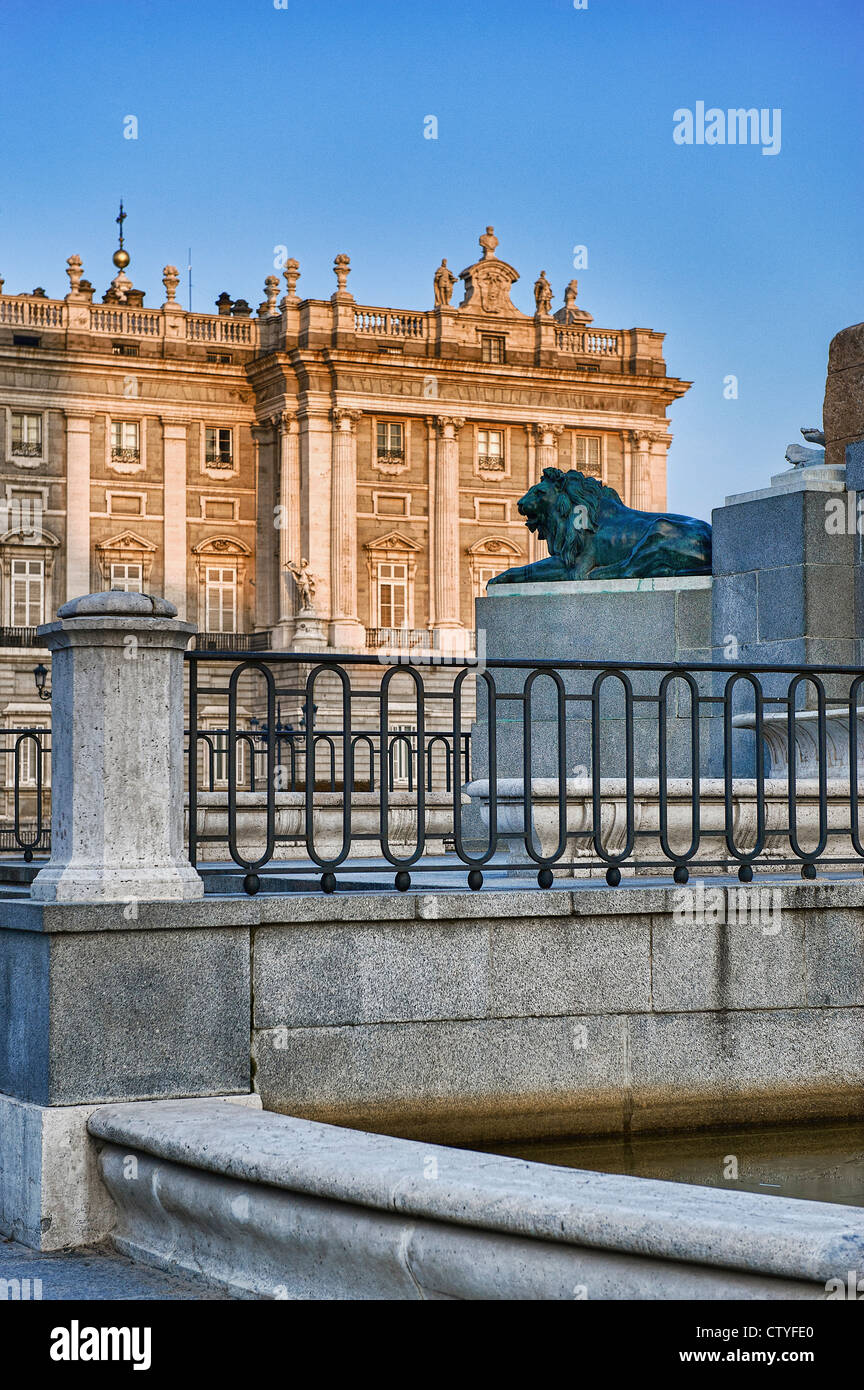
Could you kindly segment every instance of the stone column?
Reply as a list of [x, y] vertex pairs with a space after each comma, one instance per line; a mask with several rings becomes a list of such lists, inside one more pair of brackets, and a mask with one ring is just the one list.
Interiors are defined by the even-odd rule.
[[67, 445], [66, 476], [66, 596], [88, 593], [91, 587], [90, 570], [90, 478], [91, 422], [90, 418], [67, 415], [66, 422]]
[[73, 599], [60, 608], [57, 621], [38, 628], [40, 643], [52, 651], [52, 855], [31, 886], [31, 898], [41, 902], [106, 902], [200, 898], [204, 885], [186, 857], [183, 832], [184, 759], [183, 652], [195, 626], [177, 621], [175, 608], [162, 598], [114, 591]]
[[279, 500], [280, 514], [278, 559], [280, 580], [278, 614], [279, 625], [287, 631], [297, 611], [296, 585], [287, 569], [288, 561], [301, 559], [299, 438], [296, 417], [285, 410], [276, 419], [279, 444]]
[[365, 642], [365, 631], [357, 616], [356, 423], [363, 412], [336, 407], [332, 412], [333, 428], [333, 448], [330, 545], [331, 553], [331, 610], [330, 643], [335, 648], [362, 646]]
[[460, 615], [459, 515], [459, 433], [465, 422], [464, 418], [439, 416], [437, 420], [434, 550], [432, 558], [436, 629], [455, 629], [462, 627]]
[[563, 425], [544, 422], [533, 425], [536, 449], [536, 477], [538, 481], [546, 467], [558, 467], [558, 439], [563, 431]]
[[650, 432], [640, 431], [629, 431], [629, 438], [632, 454], [631, 482], [633, 499], [631, 504], [634, 509], [641, 511], [648, 511], [652, 510], [651, 448], [655, 435]]
[[302, 402], [298, 412], [300, 467], [302, 483], [300, 498], [300, 555], [290, 557], [296, 561], [305, 558], [316, 581], [316, 611], [322, 618], [329, 619], [331, 612], [331, 519], [333, 447], [329, 402], [323, 407], [324, 397], [317, 393], [314, 400]]
[[163, 589], [166, 600], [175, 607], [180, 620], [186, 619], [187, 587], [187, 425], [163, 419], [163, 487], [164, 509], [163, 537], [164, 547], [164, 578]]

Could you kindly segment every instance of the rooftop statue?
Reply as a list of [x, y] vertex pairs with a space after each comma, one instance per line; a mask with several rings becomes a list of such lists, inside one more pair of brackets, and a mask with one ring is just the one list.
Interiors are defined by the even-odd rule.
[[555, 582], [585, 579], [632, 578], [711, 574], [712, 529], [708, 523], [685, 516], [638, 511], [625, 506], [614, 489], [578, 471], [546, 467], [540, 480], [519, 501], [518, 508], [530, 530], [546, 541], [551, 555], [531, 564], [509, 569], [489, 581], [490, 586], [510, 583]]

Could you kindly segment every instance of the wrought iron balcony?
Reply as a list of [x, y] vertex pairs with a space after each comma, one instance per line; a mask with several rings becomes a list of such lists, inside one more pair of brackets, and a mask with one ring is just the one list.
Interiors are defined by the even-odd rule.
[[233, 468], [233, 456], [231, 452], [222, 450], [223, 451], [207, 451], [205, 454], [205, 462], [208, 467], [218, 467]]
[[17, 442], [13, 441], [11, 448], [12, 456], [40, 458], [42, 454], [42, 446], [41, 442]]
[[505, 457], [501, 454], [479, 454], [477, 460], [479, 468], [489, 471], [505, 471]]
[[39, 647], [40, 644], [36, 636], [36, 626], [2, 626], [0, 630], [0, 647]]
[[112, 447], [111, 452], [111, 462], [134, 463], [140, 462], [140, 449], [136, 447]]
[[377, 451], [377, 460], [379, 464], [403, 464], [405, 460], [405, 453], [404, 449], [382, 449], [380, 447]]
[[213, 632], [206, 631], [195, 634], [189, 649], [200, 650], [227, 651], [267, 650], [269, 646], [269, 633], [265, 632], [250, 633], [244, 632]]

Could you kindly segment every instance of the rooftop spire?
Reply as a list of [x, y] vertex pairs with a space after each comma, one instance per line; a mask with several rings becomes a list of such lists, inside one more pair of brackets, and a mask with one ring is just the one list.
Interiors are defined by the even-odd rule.
[[119, 245], [112, 258], [115, 265], [119, 270], [123, 271], [129, 264], [131, 259], [128, 252], [124, 248], [124, 242], [123, 225], [126, 219], [127, 215], [124, 210], [123, 202], [121, 197], [119, 209], [119, 214], [115, 220], [119, 227]]

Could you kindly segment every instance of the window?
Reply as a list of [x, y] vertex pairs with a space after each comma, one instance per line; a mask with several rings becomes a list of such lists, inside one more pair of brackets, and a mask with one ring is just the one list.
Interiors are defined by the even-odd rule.
[[602, 473], [601, 454], [601, 439], [596, 436], [575, 436], [575, 466], [578, 470], [590, 475], [600, 477]]
[[[19, 788], [35, 788], [37, 784], [38, 764], [42, 757], [42, 784], [44, 790], [50, 786], [50, 759], [45, 751], [47, 740], [39, 737], [46, 733], [48, 725], [40, 720], [34, 720], [29, 714], [25, 716], [27, 732], [33, 731], [36, 737], [19, 737], [23, 731], [20, 716], [6, 733], [6, 747], [8, 751], [6, 762], [6, 785], [4, 791], [11, 793], [15, 784], [15, 765], [17, 759], [18, 767]], [[35, 818], [35, 804], [32, 811]]]
[[41, 458], [42, 452], [42, 414], [36, 414], [12, 411], [11, 416], [11, 452], [13, 456]]
[[41, 340], [39, 336], [20, 334], [13, 334], [13, 346], [27, 347], [32, 348], [39, 348], [41, 344]]
[[412, 773], [416, 773], [416, 760], [417, 734], [416, 725], [398, 723], [389, 725], [388, 752], [388, 775], [391, 790], [397, 787], [407, 786], [409, 782], [409, 765]]
[[481, 338], [482, 361], [488, 363], [503, 363], [505, 359], [505, 340], [503, 336], [483, 334]]
[[210, 427], [205, 428], [205, 464], [209, 467], [233, 467], [233, 453], [232, 430], [228, 428]]
[[486, 586], [490, 580], [510, 567], [509, 557], [502, 563], [489, 562], [475, 566], [474, 571], [474, 597], [486, 597]]
[[378, 604], [379, 626], [383, 628], [403, 628], [407, 626], [408, 616], [408, 567], [406, 563], [392, 562], [381, 562], [378, 567]]
[[44, 620], [44, 590], [45, 567], [43, 559], [13, 558], [11, 562], [10, 581], [10, 619], [12, 627], [32, 627], [40, 625]]
[[110, 570], [110, 585], [111, 589], [138, 593], [143, 591], [143, 567], [141, 563], [112, 563]]
[[379, 421], [377, 425], [377, 458], [379, 462], [390, 463], [402, 463], [405, 457], [404, 434], [404, 425], [400, 422], [387, 422]]
[[204, 498], [203, 503], [203, 514], [205, 519], [220, 520], [236, 520], [236, 511], [234, 501], [229, 499], [218, 499]]
[[206, 565], [205, 570], [205, 627], [208, 632], [229, 633], [237, 631], [236, 615], [237, 611], [237, 578], [235, 568], [231, 567]]
[[113, 355], [128, 357], [139, 357], [140, 353], [139, 345], [135, 344], [121, 343], [113, 343], [112, 346]]
[[208, 363], [215, 363], [224, 365], [231, 364], [233, 356], [229, 353], [207, 352], [206, 359]]
[[477, 460], [478, 468], [493, 472], [505, 472], [505, 464], [502, 430], [478, 429], [478, 455]]
[[139, 422], [116, 420], [111, 423], [111, 462], [137, 463], [140, 458]]

